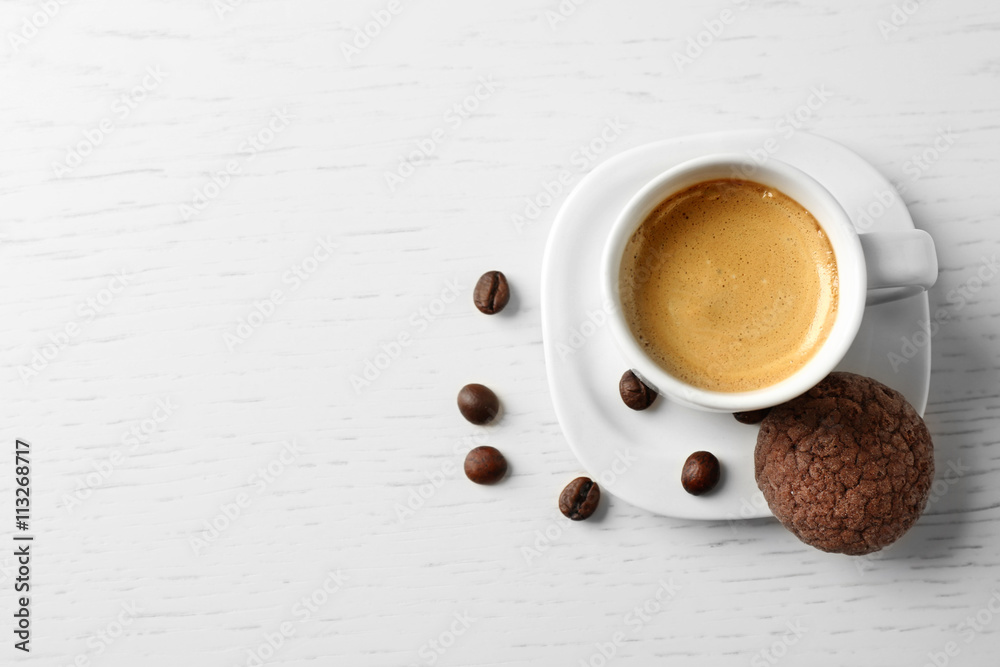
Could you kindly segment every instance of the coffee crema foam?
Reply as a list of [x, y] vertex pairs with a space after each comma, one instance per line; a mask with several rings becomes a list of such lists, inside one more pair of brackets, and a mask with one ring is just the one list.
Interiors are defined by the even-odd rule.
[[795, 200], [781, 192], [753, 181], [721, 179], [699, 183], [666, 199], [643, 222], [628, 241], [620, 269], [619, 286], [623, 312], [636, 339], [653, 359], [674, 377], [696, 387], [723, 392], [751, 391], [778, 383], [800, 370], [825, 342], [836, 318], [838, 295], [837, 265], [832, 245], [814, 217]]

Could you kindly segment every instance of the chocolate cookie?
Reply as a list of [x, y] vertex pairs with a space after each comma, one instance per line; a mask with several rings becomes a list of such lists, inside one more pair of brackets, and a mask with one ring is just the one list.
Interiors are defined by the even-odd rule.
[[850, 373], [835, 372], [802, 396], [774, 408], [761, 424], [755, 451], [755, 478], [773, 514], [802, 541], [824, 551], [860, 555], [877, 551], [897, 540], [911, 527], [925, 508], [934, 473], [933, 444], [923, 420], [901, 394], [875, 380]]

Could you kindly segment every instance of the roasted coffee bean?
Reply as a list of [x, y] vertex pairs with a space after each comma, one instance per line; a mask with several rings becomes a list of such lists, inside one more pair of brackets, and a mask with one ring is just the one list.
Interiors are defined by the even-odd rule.
[[575, 521], [584, 520], [590, 517], [597, 509], [600, 499], [600, 490], [598, 485], [587, 477], [579, 477], [570, 482], [561, 493], [559, 499], [559, 509], [567, 517]]
[[474, 289], [473, 296], [475, 305], [481, 312], [491, 315], [502, 311], [508, 303], [510, 295], [508, 282], [503, 273], [498, 271], [489, 271], [480, 277]]
[[682, 470], [681, 480], [684, 490], [693, 495], [702, 495], [712, 490], [718, 484], [720, 477], [720, 465], [718, 459], [711, 453], [704, 451], [699, 451], [690, 455], [687, 459]]
[[761, 422], [770, 412], [771, 408], [762, 409], [750, 411], [733, 413], [734, 418], [739, 422], [745, 424], [756, 424]]
[[621, 378], [619, 385], [619, 389], [621, 397], [626, 406], [637, 411], [644, 410], [652, 404], [657, 396], [657, 392], [645, 384], [630, 370], [625, 372]]
[[468, 384], [461, 389], [457, 398], [458, 407], [462, 415], [471, 423], [481, 425], [491, 422], [499, 412], [499, 400], [494, 392], [484, 385], [478, 384]]
[[501, 452], [491, 446], [480, 446], [473, 449], [467, 454], [464, 465], [465, 474], [470, 480], [478, 484], [492, 484], [501, 480], [507, 472], [508, 466], [506, 459]]

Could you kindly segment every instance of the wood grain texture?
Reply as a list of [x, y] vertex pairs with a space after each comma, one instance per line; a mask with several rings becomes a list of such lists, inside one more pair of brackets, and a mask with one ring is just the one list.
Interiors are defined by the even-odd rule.
[[[402, 0], [388, 25], [348, 62], [341, 47], [389, 3], [234, 1], [117, 1], [64, 3], [23, 45], [15, 39], [45, 3], [0, 3], [5, 94], [0, 97], [0, 343], [2, 442], [26, 439], [33, 445], [34, 631], [30, 658], [12, 650], [6, 613], [2, 664], [255, 665], [250, 650], [282, 665], [551, 665], [606, 664], [921, 665], [955, 641], [952, 665], [995, 665], [1000, 619], [988, 606], [1000, 583], [999, 280], [976, 281], [1000, 252], [995, 180], [1000, 164], [1000, 13], [986, 0], [926, 3], [893, 25], [893, 3], [848, 0], [823, 8], [807, 2], [585, 2], [563, 17], [555, 0], [518, 0], [497, 4]], [[701, 523], [655, 517], [610, 498], [596, 520], [570, 525], [555, 508], [558, 491], [579, 472], [548, 401], [540, 331], [539, 272], [546, 234], [564, 192], [519, 227], [513, 219], [565, 170], [572, 185], [600, 160], [646, 142], [690, 133], [744, 127], [783, 130], [817, 88], [830, 98], [794, 123], [847, 144], [900, 184], [917, 225], [935, 236], [942, 271], [930, 303], [948, 316], [933, 337], [933, 376], [927, 420], [935, 440], [941, 492], [913, 531], [887, 552], [861, 561], [811, 551], [773, 522]], [[453, 401], [466, 382], [489, 384], [504, 401], [502, 422], [484, 430], [462, 422]], [[464, 451], [486, 442], [507, 453], [513, 474], [497, 487], [476, 487], [461, 476]], [[507, 311], [490, 319], [474, 310], [470, 292], [478, 275], [493, 268], [506, 272], [515, 294]], [[384, 176], [435, 135], [432, 153], [392, 192]], [[21, 379], [24, 368], [71, 324], [79, 329], [34, 378]], [[112, 127], [69, 174], [55, 168], [106, 120]], [[725, 17], [720, 34], [679, 70], [674, 56]], [[583, 152], [611, 118], [626, 128], [592, 160]], [[1, 607], [13, 608], [13, 559], [0, 557]], [[456, 121], [454, 106], [475, 95], [483, 77], [496, 87]], [[262, 322], [231, 352], [225, 339], [247, 318]], [[0, 506], [11, 507], [13, 469], [0, 470]], [[427, 483], [432, 491], [411, 516], [397, 513]], [[329, 260], [310, 263], [319, 238], [337, 246]], [[370, 386], [351, 386], [369, 362], [381, 366]], [[214, 192], [204, 209], [186, 220], [181, 206]], [[234, 161], [238, 169], [223, 188], [208, 185]], [[165, 74], [135, 100], [149, 67]], [[112, 294], [109, 281], [123, 269], [129, 284]], [[216, 537], [203, 535], [212, 520], [231, 524]], [[294, 116], [278, 131], [264, 132], [279, 114]], [[980, 613], [981, 630], [965, 632], [960, 624]], [[949, 461], [963, 472], [946, 483]], [[934, 157], [935, 140], [955, 135]]]

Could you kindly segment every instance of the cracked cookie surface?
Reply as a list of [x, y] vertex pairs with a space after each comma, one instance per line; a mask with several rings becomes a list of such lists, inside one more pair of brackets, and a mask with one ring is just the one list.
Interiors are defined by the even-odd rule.
[[933, 443], [923, 420], [900, 393], [868, 377], [835, 371], [807, 393], [773, 409], [762, 422], [755, 451], [755, 478], [773, 514], [800, 540], [824, 551], [860, 555], [877, 551], [900, 538], [924, 511], [934, 474]]

